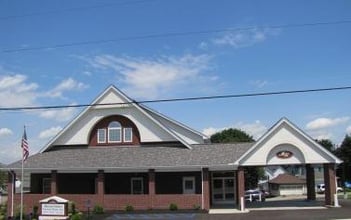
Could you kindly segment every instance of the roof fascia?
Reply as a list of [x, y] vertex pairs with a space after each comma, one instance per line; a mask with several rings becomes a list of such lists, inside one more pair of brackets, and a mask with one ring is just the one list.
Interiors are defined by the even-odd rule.
[[116, 92], [140, 111], [151, 120], [163, 129], [168, 133], [187, 147], [187, 148], [192, 149], [192, 147], [187, 142], [172, 131], [165, 126], [160, 122], [154, 118], [141, 107], [137, 102], [132, 100], [125, 94], [120, 90], [113, 85], [110, 85], [109, 87], [96, 98], [94, 100], [91, 105], [86, 108], [73, 120], [67, 125], [56, 135], [38, 152], [42, 153], [50, 149], [52, 144], [65, 132], [74, 124], [87, 112], [92, 108], [92, 105], [96, 104], [98, 100], [99, 100], [106, 94], [111, 90], [113, 90]]
[[315, 146], [329, 156], [334, 160], [336, 164], [338, 164], [342, 163], [342, 160], [341, 160], [328, 151], [314, 140], [308, 135], [291, 122], [285, 117], [283, 117], [274, 125], [261, 137], [259, 139], [254, 145], [237, 160], [233, 163], [239, 166], [241, 162], [242, 158], [243, 159], [249, 154], [253, 151], [269, 136], [274, 132], [275, 132], [278, 127], [284, 123], [285, 123], [291, 128], [297, 132]]
[[140, 106], [141, 107], [148, 111], [149, 111], [168, 121], [181, 127], [197, 135], [201, 136], [206, 139], [208, 139], [210, 138], [206, 135], [189, 127], [184, 124], [180, 122], [170, 118], [165, 115], [156, 111], [145, 105], [141, 104], [139, 104]]

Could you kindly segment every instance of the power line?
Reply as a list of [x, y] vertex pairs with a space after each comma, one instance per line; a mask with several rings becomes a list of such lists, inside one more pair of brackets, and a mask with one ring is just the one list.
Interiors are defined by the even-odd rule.
[[181, 32], [175, 32], [161, 33], [142, 35], [138, 35], [122, 37], [111, 39], [105, 39], [84, 41], [64, 43], [50, 46], [42, 46], [21, 48], [5, 49], [1, 50], [2, 53], [9, 53], [31, 51], [44, 50], [55, 49], [78, 46], [87, 45], [99, 44], [114, 43], [126, 41], [140, 40], [160, 38], [181, 37], [189, 36], [194, 35], [199, 35], [217, 33], [245, 31], [261, 28], [262, 29], [280, 29], [299, 28], [304, 27], [323, 26], [332, 25], [351, 24], [351, 20], [338, 20], [340, 21], [319, 22], [309, 23], [291, 24], [273, 25], [259, 26], [255, 26], [232, 28], [216, 29]]
[[192, 97], [180, 98], [166, 99], [148, 100], [136, 101], [121, 103], [115, 103], [93, 104], [88, 104], [66, 105], [42, 106], [15, 107], [4, 107], [0, 108], [0, 111], [10, 111], [31, 110], [41, 110], [50, 109], [73, 108], [85, 107], [98, 106], [110, 106], [112, 105], [135, 104], [153, 103], [170, 102], [188, 101], [209, 100], [217, 99], [240, 98], [246, 97], [269, 96], [277, 95], [292, 94], [305, 93], [320, 92], [333, 91], [342, 90], [347, 90], [351, 89], [351, 86], [345, 86], [343, 87], [336, 87], [326, 88], [312, 89], [298, 90], [280, 91], [272, 92], [254, 93], [236, 94], [226, 95], [210, 96]]
[[0, 17], [0, 20], [5, 20], [21, 18], [45, 15], [62, 13], [67, 12], [72, 12], [84, 10], [88, 10], [100, 8], [105, 8], [113, 6], [117, 6], [130, 5], [144, 3], [153, 1], [157, 1], [155, 0], [137, 0], [133, 1], [129, 1], [109, 3], [105, 4], [93, 5], [86, 6], [76, 7], [62, 9], [43, 11], [35, 12], [19, 15], [12, 15], [4, 16]]

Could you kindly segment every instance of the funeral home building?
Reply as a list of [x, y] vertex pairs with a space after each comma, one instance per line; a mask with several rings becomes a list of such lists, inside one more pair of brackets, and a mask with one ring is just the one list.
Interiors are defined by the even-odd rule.
[[[41, 200], [54, 195], [75, 202], [78, 209], [84, 209], [86, 202], [90, 202], [91, 206], [100, 205], [106, 210], [123, 210], [128, 204], [137, 210], [160, 209], [167, 209], [171, 203], [176, 204], [179, 209], [192, 209], [197, 208], [208, 210], [217, 205], [227, 204], [233, 207], [240, 207], [245, 191], [244, 166], [293, 165], [299, 164], [306, 167], [306, 187], [307, 199], [315, 200], [314, 165], [324, 166], [324, 178], [326, 187], [325, 205], [333, 205], [335, 189], [335, 166], [342, 162], [317, 143], [303, 131], [285, 118], [281, 119], [268, 130], [260, 139], [253, 143], [237, 143], [219, 144], [211, 143], [205, 135], [154, 110], [131, 99], [115, 87], [111, 85], [36, 154], [29, 157], [24, 164], [24, 172], [30, 175], [29, 192], [24, 194], [25, 208], [29, 210]], [[14, 179], [21, 174], [21, 161], [6, 166], [9, 173], [8, 190], [8, 213], [20, 204], [20, 195], [14, 192]]]

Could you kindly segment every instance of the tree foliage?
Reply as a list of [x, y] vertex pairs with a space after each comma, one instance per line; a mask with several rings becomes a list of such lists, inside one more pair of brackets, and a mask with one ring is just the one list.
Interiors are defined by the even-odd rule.
[[343, 164], [341, 166], [343, 180], [351, 180], [351, 137], [350, 135], [346, 135], [341, 145], [334, 152], [336, 156], [342, 160], [343, 160]]
[[327, 139], [319, 139], [321, 140], [316, 140], [319, 144], [329, 151], [332, 152], [334, 151], [334, 145], [331, 140]]
[[220, 143], [239, 142], [254, 142], [254, 141], [253, 137], [248, 134], [240, 129], [230, 128], [231, 129], [226, 129], [220, 132], [218, 132], [211, 136], [211, 142], [214, 143]]
[[7, 182], [7, 173], [4, 171], [0, 170], [0, 189], [5, 189]]
[[[240, 129], [230, 128], [216, 133], [211, 136], [211, 142], [214, 143], [232, 143], [249, 142], [253, 142], [255, 141], [252, 136], [241, 130]], [[258, 180], [264, 176], [264, 172], [262, 168], [256, 167], [244, 167], [245, 177], [245, 188], [251, 189], [257, 187]]]

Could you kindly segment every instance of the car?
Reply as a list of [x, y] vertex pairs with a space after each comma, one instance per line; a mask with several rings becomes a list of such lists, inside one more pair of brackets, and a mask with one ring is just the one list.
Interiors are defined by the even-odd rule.
[[[322, 184], [318, 184], [317, 187], [317, 193], [322, 194], [325, 192], [325, 185], [323, 182]], [[343, 190], [343, 188], [339, 187], [337, 187], [337, 192], [342, 192]]]
[[248, 201], [252, 202], [255, 201], [259, 201], [264, 202], [265, 200], [265, 193], [260, 190], [247, 190], [245, 193], [245, 200]]

